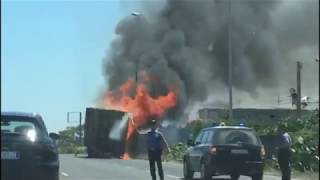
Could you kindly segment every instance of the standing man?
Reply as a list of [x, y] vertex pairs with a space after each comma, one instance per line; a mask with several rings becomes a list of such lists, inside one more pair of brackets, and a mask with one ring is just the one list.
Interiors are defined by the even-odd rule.
[[160, 179], [160, 180], [164, 180], [164, 176], [161, 159], [162, 151], [164, 147], [168, 149], [169, 153], [170, 151], [169, 146], [161, 133], [157, 131], [157, 124], [155, 120], [153, 120], [151, 126], [151, 131], [148, 132], [147, 137], [148, 157], [149, 158], [150, 172], [152, 179], [152, 180], [156, 180], [155, 163], [157, 163], [158, 172]]
[[291, 137], [290, 136], [286, 131], [284, 126], [282, 125], [281, 124], [278, 128], [279, 136], [279, 143], [278, 147], [276, 147], [278, 159], [278, 162], [281, 170], [282, 176], [282, 180], [290, 180], [291, 178], [291, 173], [290, 160], [291, 152], [290, 147], [292, 143]]

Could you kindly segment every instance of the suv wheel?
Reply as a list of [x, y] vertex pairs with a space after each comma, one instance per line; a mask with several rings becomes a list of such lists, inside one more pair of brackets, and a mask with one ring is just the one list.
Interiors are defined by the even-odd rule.
[[59, 180], [59, 169], [55, 170], [47, 171], [43, 171], [45, 172], [43, 179], [50, 180]]
[[260, 174], [257, 174], [253, 176], [252, 175], [252, 180], [263, 180], [263, 173], [258, 173]]
[[211, 179], [211, 175], [210, 177], [208, 169], [204, 162], [201, 162], [200, 173], [201, 178], [199, 179], [204, 180], [210, 180]]
[[240, 176], [239, 174], [231, 174], [231, 180], [238, 180]]
[[189, 163], [188, 164], [187, 160], [184, 160], [183, 166], [184, 178], [185, 180], [189, 180], [193, 178], [194, 172], [190, 170]]

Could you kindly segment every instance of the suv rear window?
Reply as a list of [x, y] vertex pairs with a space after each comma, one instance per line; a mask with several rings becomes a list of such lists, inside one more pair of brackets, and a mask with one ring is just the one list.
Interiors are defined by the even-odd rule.
[[41, 132], [39, 131], [39, 127], [35, 120], [31, 118], [27, 117], [13, 116], [1, 116], [1, 134], [10, 134], [15, 133], [13, 134], [18, 134], [26, 136], [34, 136], [35, 139], [39, 134]]
[[214, 140], [214, 144], [235, 144], [242, 143], [247, 144], [260, 145], [261, 143], [256, 134], [253, 130], [247, 129], [217, 129], [215, 132]]

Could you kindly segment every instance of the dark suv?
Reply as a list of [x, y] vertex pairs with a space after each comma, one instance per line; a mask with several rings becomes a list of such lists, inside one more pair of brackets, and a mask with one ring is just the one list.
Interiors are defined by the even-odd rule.
[[55, 140], [59, 138], [57, 134], [53, 133], [48, 134], [46, 127], [40, 115], [28, 113], [6, 112], [2, 112], [1, 115], [1, 179], [8, 180], [59, 180], [59, 161], [57, 148]]
[[200, 172], [201, 179], [205, 180], [209, 179], [213, 176], [220, 175], [230, 175], [232, 179], [239, 179], [240, 175], [251, 176], [253, 180], [262, 180], [263, 176], [264, 159], [265, 153], [263, 145], [253, 129], [245, 127], [221, 126], [206, 128], [201, 130], [194, 143], [189, 141], [189, 147], [184, 157], [184, 165], [183, 167], [185, 179], [192, 179], [194, 172]]

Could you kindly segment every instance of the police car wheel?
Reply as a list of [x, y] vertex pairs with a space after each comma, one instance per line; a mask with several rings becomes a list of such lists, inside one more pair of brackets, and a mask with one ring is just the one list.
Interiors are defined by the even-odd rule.
[[231, 174], [231, 179], [234, 180], [238, 180], [240, 176], [239, 174]]
[[204, 180], [210, 180], [211, 176], [210, 176], [207, 168], [204, 162], [201, 162], [200, 173], [201, 178], [199, 179]]
[[44, 172], [47, 174], [45, 176], [47, 177], [44, 177], [44, 179], [49, 180], [59, 180], [59, 170], [55, 170], [51, 172]]
[[260, 174], [257, 174], [253, 176], [252, 175], [252, 180], [263, 180], [263, 173], [258, 173]]
[[184, 179], [188, 180], [193, 178], [194, 172], [190, 170], [189, 165], [187, 161], [188, 160], [184, 160], [183, 166], [184, 178]]

